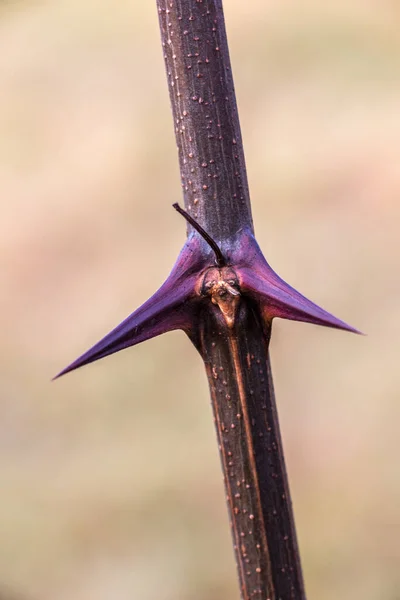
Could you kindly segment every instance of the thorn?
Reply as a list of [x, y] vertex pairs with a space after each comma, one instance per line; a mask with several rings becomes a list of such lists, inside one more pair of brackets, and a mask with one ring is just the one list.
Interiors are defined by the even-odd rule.
[[192, 327], [192, 306], [189, 301], [196, 293], [195, 288], [199, 273], [204, 267], [206, 259], [203, 254], [198, 239], [191, 238], [185, 244], [169, 277], [154, 295], [112, 331], [53, 378], [54, 380], [74, 370], [136, 344], [172, 330], [182, 329], [189, 333]]
[[236, 255], [232, 257], [233, 264], [237, 264], [236, 270], [238, 274], [242, 291], [249, 294], [259, 304], [265, 320], [269, 321], [273, 318], [277, 317], [306, 322], [344, 330], [355, 333], [362, 334], [358, 330], [332, 315], [305, 297], [279, 277], [268, 264], [253, 236], [246, 232], [238, 244]]

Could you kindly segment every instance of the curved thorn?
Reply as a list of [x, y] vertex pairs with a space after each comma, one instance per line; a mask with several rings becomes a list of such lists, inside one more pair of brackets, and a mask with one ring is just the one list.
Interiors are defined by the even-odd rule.
[[[361, 332], [326, 311], [305, 297], [279, 277], [268, 264], [255, 240], [250, 234], [246, 233], [242, 238], [235, 259], [239, 264], [237, 269], [240, 280], [240, 285], [244, 292], [253, 297], [259, 304], [264, 317], [268, 321], [276, 317], [306, 322], [344, 330], [359, 334]], [[243, 255], [241, 260], [237, 254]]]

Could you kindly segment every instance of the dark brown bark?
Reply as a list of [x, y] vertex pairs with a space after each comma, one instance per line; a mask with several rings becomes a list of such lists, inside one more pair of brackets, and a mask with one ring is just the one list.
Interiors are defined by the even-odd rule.
[[[189, 334], [205, 361], [209, 381], [221, 457], [242, 595], [243, 599], [284, 600], [305, 598], [293, 516], [275, 402], [268, 352], [270, 329], [262, 319], [259, 306], [241, 293], [234, 268], [213, 269], [212, 264], [204, 276], [209, 288], [204, 283], [196, 328]], [[186, 209], [228, 254], [235, 244], [238, 232], [246, 228], [253, 230], [245, 164], [231, 70], [221, 0], [157, 0], [165, 61], [172, 107]]]
[[182, 185], [186, 210], [218, 241], [230, 239], [244, 226], [252, 228], [251, 210], [243, 150], [221, 0], [157, 0], [163, 47], [178, 150]]
[[[305, 597], [290, 497], [275, 402], [268, 352], [269, 333], [260, 319], [257, 305], [240, 295], [234, 297], [227, 295], [223, 296], [224, 305], [214, 295], [214, 302], [204, 303], [197, 320], [201, 325], [196, 344], [205, 362], [210, 388], [223, 471], [234, 546], [243, 599], [277, 600], [300, 599]], [[230, 268], [227, 276], [221, 269], [221, 279], [234, 282], [234, 271]], [[215, 268], [206, 273], [205, 277], [215, 279]]]

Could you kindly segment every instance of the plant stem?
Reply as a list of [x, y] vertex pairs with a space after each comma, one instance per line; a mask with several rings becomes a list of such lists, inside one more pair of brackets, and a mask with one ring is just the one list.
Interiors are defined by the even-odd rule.
[[[268, 351], [270, 328], [262, 320], [258, 304], [234, 291], [236, 273], [232, 267], [210, 269], [209, 277], [212, 301], [202, 307], [197, 317], [197, 329], [189, 335], [204, 359], [210, 387], [231, 522], [233, 538], [243, 599], [284, 600], [305, 598], [300, 562], [274, 395]], [[186, 209], [215, 240], [222, 243], [224, 255], [229, 257], [229, 250], [234, 248], [238, 232], [246, 228], [253, 231], [250, 203], [241, 136], [228, 50], [221, 0], [157, 0], [162, 40], [177, 142], [183, 190]], [[229, 285], [233, 295], [225, 295]]]
[[255, 306], [242, 298], [235, 327], [229, 331], [216, 308], [212, 318], [207, 314], [200, 317], [203, 324], [199, 347], [207, 369], [222, 464], [234, 546], [243, 599], [300, 599], [305, 598], [297, 543], [273, 387], [267, 344], [260, 333], [262, 326]]
[[232, 76], [221, 0], [157, 0], [163, 48], [178, 149], [181, 178], [186, 209], [214, 239], [220, 240], [232, 239], [238, 230], [246, 226], [252, 228], [252, 219], [244, 155]]

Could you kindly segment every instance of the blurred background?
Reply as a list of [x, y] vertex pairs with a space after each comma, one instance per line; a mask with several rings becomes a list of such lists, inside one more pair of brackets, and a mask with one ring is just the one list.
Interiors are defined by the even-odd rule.
[[[50, 378], [105, 334], [144, 301], [166, 277], [185, 239], [185, 225], [170, 206], [181, 199], [176, 151], [160, 42], [155, 2], [94, 0], [10, 1], [0, 4], [0, 600], [228, 600], [239, 599], [222, 479], [205, 374], [199, 357], [182, 332], [172, 333], [123, 352], [52, 383]], [[399, 341], [400, 335], [399, 230], [400, 208], [400, 3], [393, 0], [316, 1], [225, 0], [226, 20], [245, 147], [257, 237], [271, 265], [287, 281], [322, 306], [369, 335], [362, 337], [297, 323], [275, 321], [271, 350], [277, 398], [309, 600], [396, 600], [400, 599]]]

